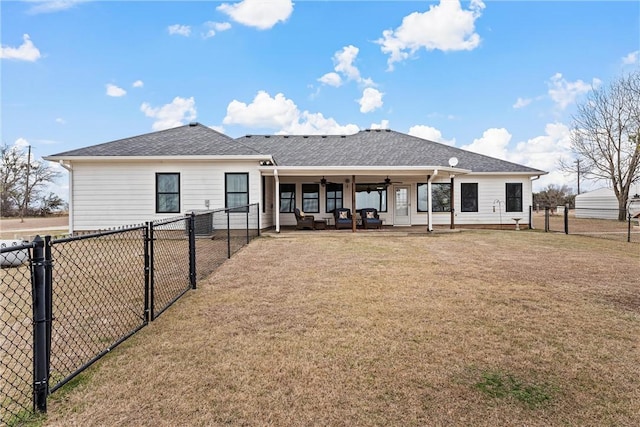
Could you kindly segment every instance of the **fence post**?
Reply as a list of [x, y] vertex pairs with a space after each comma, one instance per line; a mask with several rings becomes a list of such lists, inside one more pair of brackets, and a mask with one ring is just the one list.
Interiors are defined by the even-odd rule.
[[627, 242], [631, 242], [631, 213], [629, 213], [628, 216], [628, 231]]
[[249, 231], [249, 217], [250, 213], [251, 205], [249, 205], [247, 206], [246, 217], [246, 244], [249, 244], [250, 240]]
[[50, 259], [46, 260], [45, 245], [47, 242], [38, 235], [34, 240], [35, 246], [33, 250], [32, 275], [32, 282], [33, 291], [32, 295], [33, 305], [33, 369], [34, 367], [33, 396], [34, 410], [45, 413], [47, 409], [47, 397], [49, 389], [48, 355], [47, 350], [49, 340], [47, 336], [47, 309], [48, 303], [46, 296], [51, 292], [46, 288], [51, 286], [47, 282], [47, 275], [46, 266], [50, 264]]
[[547, 206], [545, 206], [545, 232], [548, 232], [549, 230], [549, 222], [550, 208]]
[[564, 228], [565, 234], [569, 234], [569, 223], [568, 219], [569, 205], [567, 204], [565, 204], [564, 213]]
[[535, 229], [533, 222], [533, 206], [531, 205], [529, 205], [529, 228], [531, 229]]
[[232, 258], [231, 257], [231, 245], [230, 226], [230, 209], [226, 209], [227, 217], [227, 243], [228, 255], [228, 259]]
[[150, 321], [155, 320], [155, 313], [154, 288], [155, 284], [154, 277], [154, 226], [153, 222], [149, 222], [149, 234], [148, 238], [149, 264], [149, 311], [150, 315], [149, 317]]
[[188, 218], [189, 224], [189, 277], [190, 281], [191, 289], [196, 289], [196, 256], [195, 233], [195, 214], [193, 211]]
[[147, 324], [150, 320], [150, 297], [151, 275], [151, 269], [150, 244], [150, 233], [151, 223], [147, 221], [145, 224], [146, 226], [143, 231], [144, 245], [144, 316], [144, 320]]
[[256, 211], [257, 225], [256, 223], [257, 229], [257, 234], [258, 238], [261, 234], [260, 231], [260, 204], [258, 203], [256, 207]]

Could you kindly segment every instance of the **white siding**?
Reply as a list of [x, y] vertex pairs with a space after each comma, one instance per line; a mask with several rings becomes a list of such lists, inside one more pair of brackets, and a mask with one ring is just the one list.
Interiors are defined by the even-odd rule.
[[[120, 162], [99, 163], [89, 162], [73, 162], [73, 186], [72, 190], [73, 206], [73, 230], [97, 230], [139, 223], [186, 214], [191, 211], [207, 209], [204, 201], [209, 199], [209, 209], [224, 208], [224, 178], [226, 172], [249, 172], [249, 191], [250, 203], [261, 203], [260, 183], [261, 179], [255, 162], [161, 162]], [[175, 214], [155, 213], [155, 174], [159, 172], [180, 173], [180, 212]]]

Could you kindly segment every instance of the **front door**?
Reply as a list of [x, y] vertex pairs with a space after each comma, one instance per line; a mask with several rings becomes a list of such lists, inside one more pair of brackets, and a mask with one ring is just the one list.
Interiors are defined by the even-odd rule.
[[410, 186], [395, 186], [394, 189], [395, 194], [394, 201], [394, 225], [411, 225], [410, 212]]

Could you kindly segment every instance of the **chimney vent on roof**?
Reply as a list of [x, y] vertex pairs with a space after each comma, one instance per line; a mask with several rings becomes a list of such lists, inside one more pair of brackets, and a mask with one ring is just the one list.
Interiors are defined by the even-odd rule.
[[346, 135], [341, 135], [341, 138], [346, 138]]
[[305, 139], [309, 137], [308, 135], [304, 135], [303, 138], [305, 138]]
[[392, 130], [388, 129], [385, 129], [386, 132], [390, 132]]
[[265, 135], [265, 138], [270, 138], [270, 135]]
[[190, 122], [189, 125], [190, 127], [194, 127], [198, 125], [198, 122]]
[[366, 132], [371, 132], [371, 129], [365, 129]]
[[284, 138], [289, 138], [289, 135], [283, 135]]

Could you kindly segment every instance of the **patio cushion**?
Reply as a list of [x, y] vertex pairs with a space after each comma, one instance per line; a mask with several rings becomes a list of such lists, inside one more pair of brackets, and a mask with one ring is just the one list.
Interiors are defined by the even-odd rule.
[[339, 214], [339, 218], [342, 219], [348, 219], [348, 212], [346, 211], [340, 211]]

